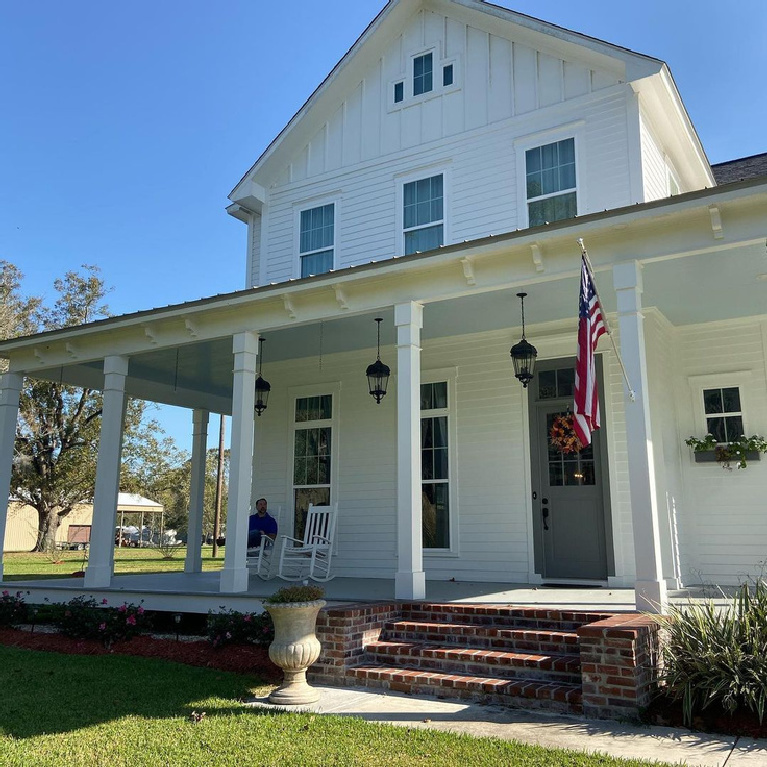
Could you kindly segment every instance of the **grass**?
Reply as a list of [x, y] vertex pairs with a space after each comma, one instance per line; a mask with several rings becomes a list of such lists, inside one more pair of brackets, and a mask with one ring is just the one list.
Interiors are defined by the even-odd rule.
[[[0, 647], [0, 763], [5, 767], [92, 767], [95, 763], [119, 767], [192, 766], [199, 767], [339, 765], [359, 767], [435, 765], [442, 767], [473, 767], [499, 765], [510, 767], [640, 767], [650, 763], [517, 744], [493, 739], [481, 739], [430, 730], [371, 724], [356, 718], [270, 712], [245, 706], [241, 698], [266, 693], [256, 678], [148, 659], [119, 656], [71, 656]], [[191, 711], [207, 712], [200, 723], [190, 721]]]
[[[39, 552], [25, 553], [5, 553], [3, 557], [4, 573], [3, 579], [7, 581], [37, 579], [67, 578], [83, 568], [83, 552], [79, 551], [61, 552], [62, 562], [58, 564], [53, 563], [48, 554]], [[180, 547], [172, 559], [164, 559], [157, 548], [135, 549], [120, 548], [115, 550], [115, 574], [125, 574], [183, 572], [186, 547]], [[202, 563], [204, 571], [216, 571], [222, 569], [225, 549], [220, 549], [218, 558], [212, 559], [212, 546], [202, 546]]]

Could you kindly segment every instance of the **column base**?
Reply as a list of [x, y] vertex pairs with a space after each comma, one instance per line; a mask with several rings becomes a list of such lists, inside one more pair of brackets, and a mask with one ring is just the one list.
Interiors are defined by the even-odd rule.
[[244, 592], [248, 590], [249, 584], [249, 571], [247, 567], [237, 568], [225, 568], [221, 570], [220, 579], [220, 592]]
[[668, 603], [666, 582], [654, 580], [652, 581], [641, 581], [637, 580], [635, 584], [635, 598], [637, 611], [656, 614], [663, 614], [667, 611]]
[[422, 571], [418, 572], [397, 572], [395, 575], [395, 599], [422, 600], [426, 598], [426, 587], [425, 572]]
[[84, 585], [89, 588], [107, 588], [111, 586], [112, 570], [111, 566], [89, 564], [85, 570]]
[[187, 555], [184, 566], [184, 572], [187, 574], [196, 574], [202, 572], [202, 563], [201, 552], [194, 552], [192, 556]]

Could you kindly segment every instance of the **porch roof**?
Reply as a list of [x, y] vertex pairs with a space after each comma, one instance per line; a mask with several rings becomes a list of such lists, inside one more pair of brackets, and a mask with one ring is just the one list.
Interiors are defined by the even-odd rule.
[[638, 260], [644, 265], [644, 306], [656, 306], [675, 326], [764, 314], [767, 266], [764, 262], [764, 211], [767, 207], [767, 177], [720, 187], [448, 246], [429, 252], [341, 269], [323, 275], [234, 292], [177, 305], [123, 315], [83, 325], [0, 342], [0, 356], [11, 359], [12, 368], [40, 378], [100, 389], [103, 381], [103, 359], [111, 354], [130, 357], [128, 394], [158, 402], [228, 413], [231, 407], [232, 335], [253, 330], [267, 335], [266, 362], [306, 357], [317, 353], [318, 333], [306, 328], [323, 323], [324, 354], [373, 347], [372, 316], [384, 316], [383, 345], [393, 342], [392, 307], [399, 302], [417, 301], [428, 305], [424, 317], [423, 340], [489, 330], [511, 329], [517, 318], [515, 293], [522, 287], [531, 295], [526, 306], [529, 332], [541, 331], [575, 321], [580, 260], [576, 238], [584, 237], [600, 283], [602, 300], [608, 313], [616, 308], [607, 271], [620, 262]]

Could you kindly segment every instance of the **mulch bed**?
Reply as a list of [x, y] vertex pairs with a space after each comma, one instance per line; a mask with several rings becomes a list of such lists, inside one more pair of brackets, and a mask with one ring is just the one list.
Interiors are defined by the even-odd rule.
[[252, 645], [233, 645], [216, 648], [207, 640], [184, 641], [140, 635], [128, 641], [116, 642], [108, 649], [98, 640], [73, 639], [58, 633], [36, 633], [8, 628], [0, 628], [0, 644], [20, 648], [69, 654], [96, 655], [117, 654], [156, 658], [192, 665], [239, 673], [255, 673], [266, 682], [278, 682], [281, 678], [281, 670], [270, 661], [267, 649]]
[[642, 716], [643, 721], [652, 725], [680, 727], [702, 732], [731, 735], [736, 735], [754, 738], [767, 738], [767, 714], [761, 725], [756, 714], [744, 708], [730, 714], [719, 705], [712, 704], [702, 711], [693, 713], [691, 726], [687, 727], [684, 722], [682, 701], [673, 701], [663, 695], [656, 697]]

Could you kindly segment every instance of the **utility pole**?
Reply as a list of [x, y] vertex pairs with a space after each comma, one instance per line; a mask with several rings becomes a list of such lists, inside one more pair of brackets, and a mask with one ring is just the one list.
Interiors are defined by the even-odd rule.
[[220, 527], [222, 500], [224, 465], [225, 441], [225, 414], [220, 414], [220, 423], [217, 473], [215, 503], [214, 515], [213, 544], [212, 555], [215, 559], [218, 555], [218, 539], [220, 535]]

